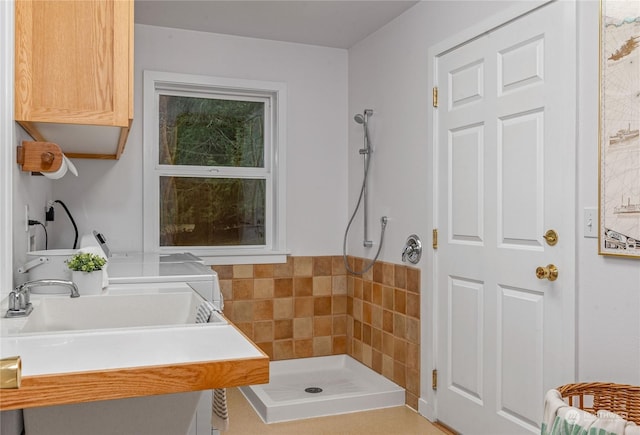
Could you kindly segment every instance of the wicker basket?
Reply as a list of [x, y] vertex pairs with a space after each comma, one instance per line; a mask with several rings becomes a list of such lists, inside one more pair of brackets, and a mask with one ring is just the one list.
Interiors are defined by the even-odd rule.
[[635, 386], [619, 384], [598, 382], [594, 383], [578, 383], [563, 385], [557, 389], [563, 398], [568, 399], [569, 405], [576, 407], [596, 415], [598, 411], [605, 411], [612, 412], [627, 420], [640, 425], [640, 386]]

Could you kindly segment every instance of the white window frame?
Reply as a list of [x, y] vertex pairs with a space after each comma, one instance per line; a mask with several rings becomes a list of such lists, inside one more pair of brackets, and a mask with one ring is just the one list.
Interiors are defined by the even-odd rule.
[[[277, 263], [286, 261], [286, 182], [286, 85], [282, 83], [152, 71], [144, 71], [143, 96], [143, 244], [145, 252], [171, 253], [188, 251], [203, 258], [207, 264]], [[220, 97], [265, 102], [265, 151], [263, 168], [217, 167], [205, 167], [178, 165], [159, 165], [158, 128], [159, 94], [166, 95], [184, 95], [196, 97]], [[165, 247], [159, 246], [159, 180], [161, 176], [175, 176], [217, 178], [256, 178], [265, 180], [266, 213], [265, 220], [266, 241], [264, 246], [187, 246]]]

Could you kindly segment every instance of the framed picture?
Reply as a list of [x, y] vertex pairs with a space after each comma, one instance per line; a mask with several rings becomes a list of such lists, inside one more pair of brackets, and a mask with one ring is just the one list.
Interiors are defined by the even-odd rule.
[[601, 0], [600, 23], [600, 120], [599, 133], [600, 137], [599, 200], [599, 254], [640, 258], [640, 0]]

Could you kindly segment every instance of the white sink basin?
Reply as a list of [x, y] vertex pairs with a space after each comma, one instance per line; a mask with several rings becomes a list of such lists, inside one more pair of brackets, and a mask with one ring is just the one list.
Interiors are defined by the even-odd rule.
[[[34, 309], [20, 330], [20, 333], [32, 333], [120, 328], [129, 328], [195, 324], [197, 308], [204, 300], [193, 291], [159, 293], [86, 295], [76, 298], [61, 296], [53, 296], [43, 297], [34, 302]], [[215, 313], [215, 317], [210, 323], [226, 324], [225, 318]]]

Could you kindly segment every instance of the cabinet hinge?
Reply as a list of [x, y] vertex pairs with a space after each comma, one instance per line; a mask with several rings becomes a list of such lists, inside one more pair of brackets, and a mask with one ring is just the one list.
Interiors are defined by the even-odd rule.
[[433, 390], [437, 390], [438, 380], [438, 376], [437, 369], [433, 369], [432, 372], [432, 388]]
[[437, 249], [438, 247], [438, 229], [433, 229], [432, 234], [432, 245], [433, 249]]
[[432, 92], [432, 101], [433, 107], [437, 108], [438, 106], [438, 89], [437, 87], [433, 87]]

